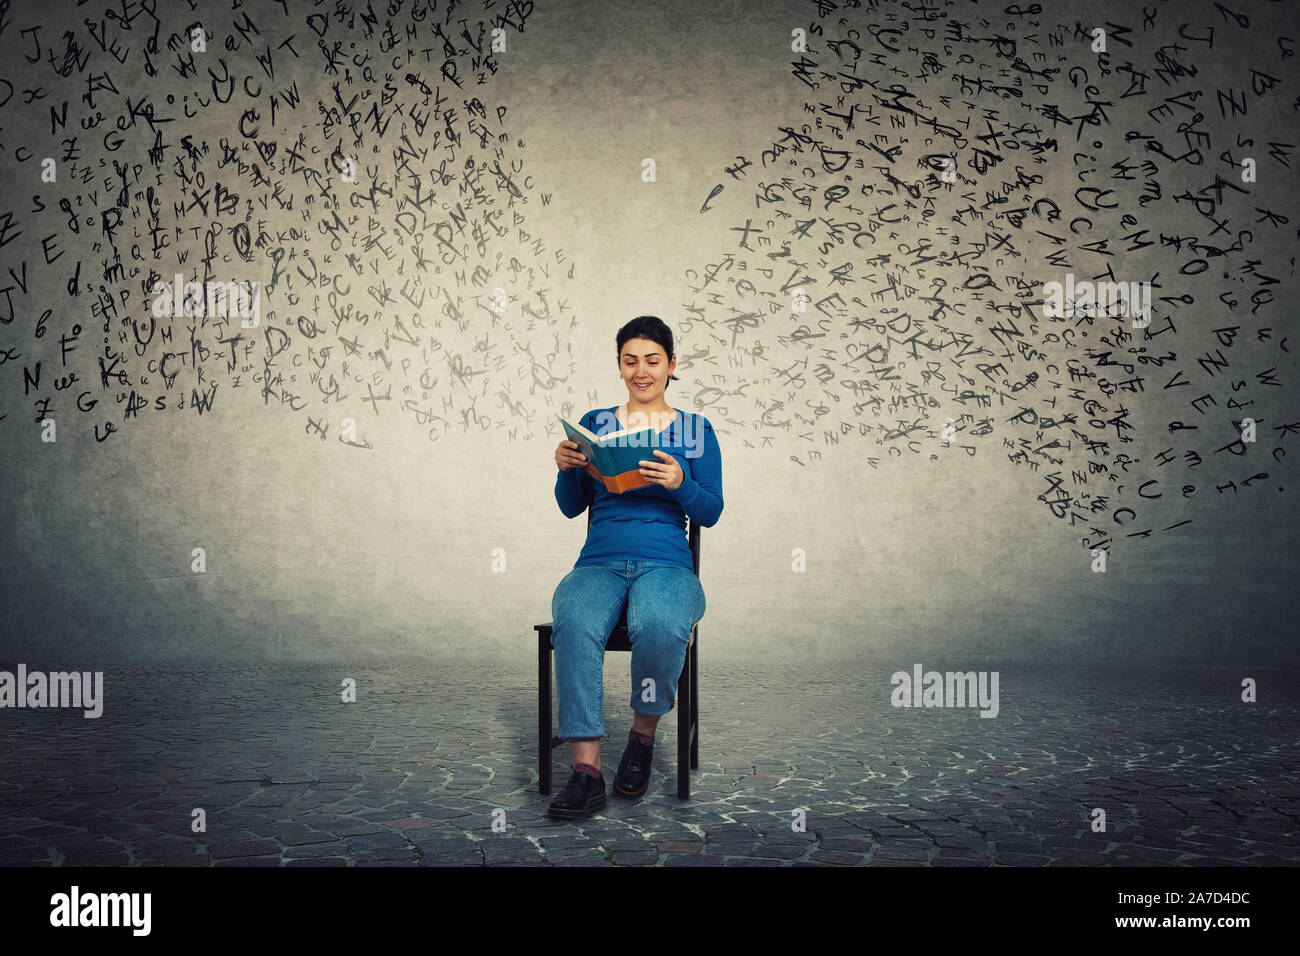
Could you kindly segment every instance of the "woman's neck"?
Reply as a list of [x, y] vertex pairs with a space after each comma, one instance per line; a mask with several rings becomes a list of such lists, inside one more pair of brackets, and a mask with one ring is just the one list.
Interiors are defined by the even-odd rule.
[[629, 427], [636, 425], [643, 421], [650, 421], [653, 427], [658, 427], [662, 429], [663, 422], [669, 417], [675, 417], [676, 411], [665, 403], [657, 407], [649, 407], [629, 400], [622, 407], [624, 424]]
[[626, 411], [630, 413], [642, 412], [647, 413], [675, 413], [675, 410], [668, 406], [665, 401], [661, 401], [658, 405], [652, 406], [633, 401], [629, 399], [623, 406]]

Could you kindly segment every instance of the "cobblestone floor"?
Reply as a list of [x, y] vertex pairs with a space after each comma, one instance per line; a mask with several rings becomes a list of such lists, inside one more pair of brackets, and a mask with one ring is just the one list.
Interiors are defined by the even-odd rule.
[[[535, 671], [527, 664], [491, 667], [448, 659], [379, 668], [289, 664], [171, 671], [119, 668], [106, 672], [104, 715], [91, 720], [72, 710], [0, 709], [0, 865], [502, 865], [1296, 865], [1300, 860], [1297, 742], [1300, 695], [1293, 674], [1255, 674], [1263, 703], [1240, 703], [1239, 673], [1157, 671], [1089, 675], [1022, 669], [1000, 671], [1000, 713], [989, 720], [973, 709], [893, 708], [889, 671], [825, 662], [794, 665], [702, 663], [700, 764], [689, 803], [675, 794], [675, 712], [660, 723], [650, 790], [635, 804], [610, 796], [608, 808], [584, 822], [551, 822], [537, 788]], [[625, 656], [613, 655], [606, 671], [606, 731], [602, 761], [609, 790], [630, 724]], [[567, 749], [555, 751], [554, 788], [561, 788], [570, 771]], [[338, 691], [343, 677], [357, 679], [358, 703], [343, 704]], [[195, 808], [206, 811], [206, 833], [190, 832]], [[1106, 811], [1106, 832], [1092, 832], [1093, 808]], [[806, 833], [791, 830], [794, 809], [806, 810]], [[506, 832], [491, 829], [496, 809], [505, 811]]]

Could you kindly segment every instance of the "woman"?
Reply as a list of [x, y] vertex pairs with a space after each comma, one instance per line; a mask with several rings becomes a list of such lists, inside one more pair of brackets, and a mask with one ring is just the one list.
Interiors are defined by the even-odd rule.
[[565, 440], [556, 447], [556, 499], [564, 516], [574, 519], [591, 506], [591, 529], [576, 564], [555, 589], [552, 611], [560, 738], [571, 741], [574, 769], [566, 786], [551, 803], [547, 815], [556, 819], [581, 819], [606, 806], [606, 792], [599, 749], [603, 728], [603, 661], [607, 639], [625, 606], [631, 655], [633, 725], [614, 783], [614, 793], [633, 800], [644, 794], [649, 781], [655, 729], [662, 715], [672, 709], [692, 627], [705, 613], [705, 595], [693, 568], [685, 533], [685, 518], [709, 528], [717, 522], [723, 508], [720, 449], [711, 425], [703, 416], [679, 412], [668, 405], [664, 394], [676, 365], [672, 333], [658, 317], [641, 316], [626, 324], [616, 335], [619, 373], [629, 393], [625, 405], [588, 411], [580, 423], [598, 435], [627, 428], [652, 427], [659, 433], [659, 448], [649, 449], [639, 471], [651, 483], [617, 494], [609, 492], [573, 441]]

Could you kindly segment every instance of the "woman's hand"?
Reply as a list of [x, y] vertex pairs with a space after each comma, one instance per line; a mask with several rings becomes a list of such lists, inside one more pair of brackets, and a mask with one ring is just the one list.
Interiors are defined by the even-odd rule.
[[577, 443], [571, 440], [566, 440], [559, 443], [556, 449], [555, 456], [557, 466], [562, 472], [583, 467], [587, 464], [587, 459], [579, 450]]
[[566, 440], [559, 443], [556, 449], [555, 458], [557, 466], [561, 471], [567, 471], [576, 468], [581, 468], [594, 478], [600, 478], [599, 474], [594, 465], [591, 464], [579, 450], [577, 443], [571, 440]]
[[684, 480], [684, 473], [680, 465], [674, 457], [660, 449], [653, 449], [653, 454], [662, 457], [658, 460], [650, 461], [644, 460], [640, 461], [640, 473], [654, 483], [658, 483], [670, 490], [678, 488]]

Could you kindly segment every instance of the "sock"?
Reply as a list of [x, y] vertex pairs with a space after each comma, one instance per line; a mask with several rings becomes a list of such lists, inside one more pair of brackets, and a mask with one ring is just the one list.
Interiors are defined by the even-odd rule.
[[574, 769], [582, 772], [593, 778], [601, 778], [603, 775], [601, 771], [591, 765], [584, 763], [579, 763], [574, 765]]
[[631, 734], [632, 737], [644, 746], [651, 747], [654, 742], [654, 736], [647, 736], [632, 729]]

